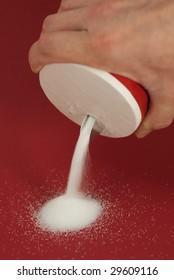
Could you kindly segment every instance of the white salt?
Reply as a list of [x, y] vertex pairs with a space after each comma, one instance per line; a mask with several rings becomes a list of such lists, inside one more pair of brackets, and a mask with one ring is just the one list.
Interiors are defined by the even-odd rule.
[[38, 217], [42, 225], [47, 229], [53, 231], [66, 231], [79, 230], [87, 226], [96, 220], [101, 210], [101, 206], [96, 200], [84, 197], [85, 196], [76, 196], [62, 195], [51, 200], [46, 203], [41, 210], [38, 215]]
[[67, 189], [66, 193], [74, 195], [80, 188], [84, 172], [85, 163], [86, 157], [88, 151], [88, 147], [90, 139], [90, 135], [93, 127], [96, 120], [95, 118], [91, 116], [87, 116], [82, 125], [82, 127], [79, 138], [76, 145], [71, 165], [68, 183]]
[[90, 135], [96, 119], [88, 115], [82, 126], [79, 138], [76, 145], [71, 165], [67, 188], [66, 193], [63, 195], [50, 200], [44, 204], [42, 208], [38, 211], [38, 220], [40, 225], [45, 229], [52, 231], [70, 231], [79, 230], [83, 228], [88, 226], [97, 219], [101, 212], [101, 206], [99, 202], [93, 199], [80, 194], [80, 188], [83, 177], [85, 167], [86, 157], [88, 150], [89, 143], [90, 139]]

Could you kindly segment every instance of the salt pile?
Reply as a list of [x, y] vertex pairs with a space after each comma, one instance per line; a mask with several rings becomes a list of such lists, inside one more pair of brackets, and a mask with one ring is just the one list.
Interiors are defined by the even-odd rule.
[[62, 195], [51, 200], [47, 202], [39, 212], [38, 217], [43, 226], [45, 225], [45, 228], [52, 231], [68, 231], [79, 230], [89, 225], [96, 220], [101, 210], [101, 205], [96, 200], [88, 198], [84, 196], [76, 196]]

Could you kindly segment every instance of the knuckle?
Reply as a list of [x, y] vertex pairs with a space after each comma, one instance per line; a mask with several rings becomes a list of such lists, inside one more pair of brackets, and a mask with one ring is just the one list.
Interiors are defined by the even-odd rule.
[[62, 11], [65, 11], [69, 9], [71, 9], [71, 8], [73, 5], [72, 1], [67, 0], [63, 0], [60, 5], [60, 8], [58, 8]]
[[48, 33], [41, 33], [40, 37], [38, 42], [39, 48], [42, 54], [46, 54], [44, 55], [51, 53], [53, 51], [55, 44], [54, 38], [53, 38], [52, 34]]
[[47, 16], [44, 20], [42, 27], [42, 31], [45, 32], [47, 32], [51, 30], [51, 28], [54, 24], [54, 16], [52, 15], [48, 15], [50, 16]]

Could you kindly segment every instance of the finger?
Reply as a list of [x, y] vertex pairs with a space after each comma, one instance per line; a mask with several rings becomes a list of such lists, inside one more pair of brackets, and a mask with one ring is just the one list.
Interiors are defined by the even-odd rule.
[[163, 97], [162, 97], [155, 95], [155, 96], [150, 102], [150, 104], [148, 112], [144, 120], [135, 133], [135, 134], [138, 138], [142, 138], [146, 136], [153, 131], [156, 130], [168, 127], [173, 121], [174, 117], [174, 95], [172, 96], [168, 94], [163, 94]]
[[89, 6], [95, 3], [99, 2], [99, 0], [62, 0], [62, 1], [59, 8], [59, 12], [75, 9], [84, 7]]
[[38, 41], [34, 43], [29, 52], [29, 61], [31, 68], [33, 72], [39, 72], [43, 65], [51, 63], [73, 63], [86, 64], [90, 59], [87, 50], [86, 52], [87, 44], [87, 32], [83, 31], [73, 32], [75, 31], [69, 31], [65, 32], [59, 32], [43, 33]]
[[65, 31], [70, 31], [87, 30], [86, 24], [87, 20], [87, 8], [80, 8], [82, 9], [71, 10], [61, 13], [54, 14], [47, 17], [45, 19], [43, 23], [43, 27], [42, 28], [43, 32]]

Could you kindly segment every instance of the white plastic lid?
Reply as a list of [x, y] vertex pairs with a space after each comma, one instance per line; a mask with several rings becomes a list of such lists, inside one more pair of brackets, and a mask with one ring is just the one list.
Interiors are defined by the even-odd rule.
[[81, 126], [86, 114], [94, 116], [97, 120], [98, 125], [101, 129], [101, 135], [111, 137], [124, 137], [130, 135], [136, 130], [140, 123], [142, 118], [140, 109], [137, 102], [128, 89], [118, 80], [112, 75], [104, 71], [87, 66], [76, 64], [51, 64], [43, 67], [43, 68], [40, 72], [40, 83], [43, 90], [48, 98], [55, 106], [59, 110], [66, 116], [77, 124]]

